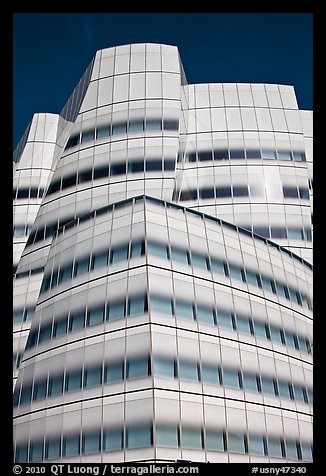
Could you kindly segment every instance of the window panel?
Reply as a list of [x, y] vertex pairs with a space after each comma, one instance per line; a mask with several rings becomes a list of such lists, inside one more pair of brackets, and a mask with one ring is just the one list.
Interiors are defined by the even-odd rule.
[[295, 400], [300, 401], [304, 403], [307, 403], [307, 400], [305, 388], [300, 385], [293, 384], [294, 392]]
[[79, 171], [78, 174], [78, 184], [88, 182], [92, 180], [92, 170], [86, 170], [84, 171]]
[[27, 463], [28, 461], [28, 444], [24, 444], [22, 445], [17, 445], [16, 449], [16, 453], [15, 462], [18, 463]]
[[218, 311], [217, 318], [217, 322], [220, 327], [227, 328], [233, 330], [234, 330], [232, 315], [230, 312], [224, 311]]
[[216, 431], [212, 430], [206, 430], [206, 448], [207, 450], [216, 451], [224, 451], [224, 441], [223, 432]]
[[248, 149], [247, 148], [246, 153], [247, 159], [261, 159], [261, 154], [260, 150]]
[[89, 269], [89, 257], [84, 257], [86, 258], [79, 259], [75, 262], [74, 271], [74, 277], [87, 273]]
[[263, 149], [262, 152], [262, 159], [265, 159], [272, 160], [276, 159], [276, 152], [275, 150]]
[[21, 393], [20, 401], [20, 405], [28, 403], [28, 405], [31, 401], [32, 393], [32, 385], [30, 384], [31, 385], [26, 385], [26, 386], [22, 388]]
[[179, 371], [180, 379], [182, 380], [186, 380], [199, 381], [198, 369], [197, 364], [196, 362], [181, 362], [183, 361], [179, 362]]
[[290, 383], [286, 382], [279, 381], [278, 384], [279, 393], [280, 397], [288, 399], [292, 398], [291, 397], [290, 391], [289, 384]]
[[43, 342], [47, 341], [51, 339], [52, 329], [52, 322], [51, 324], [45, 325], [45, 326], [40, 328], [38, 344], [39, 345]]
[[262, 390], [264, 393], [272, 395], [276, 395], [274, 386], [274, 382], [272, 378], [262, 376], [261, 378]]
[[272, 341], [277, 342], [281, 344], [283, 344], [284, 343], [282, 337], [281, 329], [273, 326], [270, 326], [270, 330], [271, 336]]
[[197, 305], [197, 318], [198, 322], [207, 324], [212, 325], [216, 324], [215, 323], [214, 314], [214, 310], [211, 308], [209, 308], [202, 306]]
[[144, 167], [145, 165], [143, 160], [140, 161], [128, 162], [128, 172], [131, 173], [140, 173], [144, 172]]
[[249, 438], [248, 446], [248, 450], [250, 454], [265, 456], [264, 437], [262, 436], [257, 436], [251, 435]]
[[96, 254], [92, 256], [92, 261], [91, 268], [92, 270], [103, 267], [103, 268], [107, 266], [108, 260], [108, 251], [103, 251], [103, 252]]
[[249, 373], [244, 372], [243, 375], [243, 386], [246, 391], [258, 392], [259, 390], [257, 379], [257, 375]]
[[50, 438], [46, 443], [46, 459], [55, 459], [60, 458], [61, 454], [61, 442], [60, 438]]
[[159, 425], [156, 429], [156, 445], [159, 447], [163, 447], [178, 448], [179, 446], [179, 441], [178, 428], [176, 427], [168, 427]]
[[198, 160], [201, 161], [211, 161], [213, 159], [211, 151], [198, 151]]
[[236, 434], [232, 433], [228, 433], [228, 451], [234, 453], [239, 453], [244, 454], [245, 450], [244, 435]]
[[80, 440], [79, 433], [78, 435], [70, 436], [68, 438], [68, 436], [64, 438], [63, 452], [64, 456], [68, 457], [71, 456], [76, 456], [80, 454]]
[[239, 377], [239, 372], [235, 370], [229, 369], [223, 369], [223, 381], [225, 386], [228, 387], [236, 388], [240, 388]]
[[117, 248], [115, 248], [111, 249], [110, 263], [113, 264], [117, 262], [119, 262], [124, 261], [128, 259], [128, 254], [129, 248], [128, 244]]
[[162, 160], [157, 159], [155, 160], [146, 160], [146, 165], [145, 163], [146, 171], [161, 171], [162, 169]]
[[123, 301], [119, 301], [121, 302], [111, 303], [108, 306], [107, 314], [107, 318], [110, 322], [111, 321], [124, 318], [125, 314], [125, 302]]
[[103, 432], [103, 450], [106, 451], [117, 451], [122, 449], [123, 447], [123, 430], [119, 429], [115, 430], [108, 430]]
[[312, 453], [312, 448], [310, 444], [302, 443], [301, 442], [301, 447], [302, 459], [305, 461], [311, 461], [313, 460]]
[[48, 395], [51, 396], [59, 395], [63, 393], [63, 375], [60, 375], [56, 376], [52, 376], [49, 380]]
[[177, 120], [168, 119], [164, 119], [163, 122], [163, 129], [168, 130], [178, 130], [179, 128], [179, 121]]
[[216, 191], [215, 189], [216, 194], [216, 198], [220, 198], [231, 197], [232, 195], [231, 191], [231, 187], [226, 186], [224, 187], [216, 187]]
[[89, 368], [84, 370], [84, 387], [99, 386], [102, 384], [102, 366], [97, 366], [95, 367]]
[[243, 159], [245, 158], [245, 154], [243, 149], [230, 149], [230, 159]]
[[150, 375], [150, 369], [149, 360], [147, 356], [146, 358], [136, 359], [129, 360], [127, 363], [127, 379], [141, 378], [146, 377]]
[[203, 199], [212, 198], [216, 197], [215, 196], [215, 189], [213, 188], [203, 188], [199, 190], [199, 197]]
[[41, 380], [41, 381], [34, 383], [33, 396], [33, 401], [42, 400], [46, 398], [47, 386], [47, 380], [45, 379]]
[[211, 384], [215, 385], [219, 385], [218, 367], [206, 365], [202, 364], [202, 379], [203, 383]]
[[277, 458], [282, 458], [283, 454], [282, 456], [281, 442], [280, 439], [272, 438], [268, 437], [268, 452], [269, 456]]
[[298, 460], [298, 458], [297, 443], [294, 441], [286, 441], [286, 445], [285, 443], [286, 449], [286, 457], [289, 459]]
[[136, 315], [140, 315], [147, 311], [147, 300], [146, 296], [137, 296], [139, 297], [135, 297], [129, 298], [128, 305], [128, 314], [131, 316]]
[[157, 376], [163, 377], [174, 378], [176, 377], [176, 364], [174, 360], [166, 358], [154, 357], [154, 375]]
[[183, 428], [182, 431], [182, 446], [183, 448], [192, 449], [201, 449], [203, 448], [202, 439], [202, 431], [199, 429], [195, 429]]
[[226, 272], [226, 263], [223, 262], [223, 261], [212, 258], [211, 261], [211, 270], [215, 273], [225, 276], [228, 276], [228, 272]]
[[129, 127], [128, 125], [129, 132], [133, 133], [136, 132], [143, 132], [144, 130], [144, 121], [142, 120], [139, 120], [135, 121], [129, 122]]
[[166, 298], [157, 296], [151, 296], [151, 311], [170, 316], [173, 316], [173, 308], [171, 299]]
[[162, 124], [161, 119], [147, 119], [146, 122], [146, 130], [151, 131], [157, 131], [162, 129]]
[[119, 163], [115, 164], [111, 164], [110, 167], [110, 176], [121, 175], [127, 174], [126, 173], [126, 163]]
[[43, 460], [43, 441], [39, 441], [41, 442], [33, 442], [30, 446], [30, 450], [29, 461], [32, 462], [39, 462]]
[[79, 371], [68, 373], [66, 375], [65, 386], [65, 390], [69, 392], [70, 391], [79, 390], [82, 386], [82, 375], [81, 370], [77, 370]]
[[243, 333], [250, 335], [251, 335], [251, 328], [249, 319], [248, 319], [244, 317], [236, 316], [236, 327], [238, 331], [238, 332]]
[[254, 325], [255, 333], [256, 337], [261, 337], [259, 338], [267, 339], [266, 326], [265, 324], [257, 321], [254, 321]]
[[102, 306], [88, 310], [87, 315], [87, 326], [90, 326], [99, 324], [104, 322], [104, 307], [102, 304]]
[[229, 156], [228, 151], [227, 149], [218, 149], [213, 151], [214, 153], [214, 160], [229, 160]]
[[101, 126], [97, 128], [96, 133], [96, 139], [100, 139], [107, 138], [110, 136], [110, 125], [105, 125], [107, 126]]
[[85, 326], [85, 315], [84, 311], [80, 311], [82, 312], [75, 313], [70, 315], [69, 326], [69, 330], [73, 332], [83, 329]]
[[193, 266], [207, 270], [208, 269], [206, 256], [196, 253], [192, 252], [191, 257], [191, 261]]
[[143, 241], [139, 241], [139, 242], [132, 243], [131, 246], [130, 258], [134, 258], [137, 257], [142, 256], [145, 254], [144, 243]]
[[117, 123], [112, 125], [112, 134], [114, 135], [121, 134], [125, 134], [126, 132], [127, 124], [125, 123]]
[[120, 362], [116, 362], [108, 364], [106, 367], [106, 381], [107, 383], [111, 383], [119, 381], [123, 381], [124, 377], [124, 363], [125, 362], [121, 361]]
[[137, 448], [150, 447], [153, 443], [153, 438], [152, 425], [140, 427], [131, 427], [127, 428], [126, 433], [126, 445], [128, 449]]
[[58, 338], [64, 335], [66, 335], [67, 331], [68, 318], [67, 317], [65, 318], [54, 322], [53, 329], [53, 338]]
[[164, 244], [157, 243], [153, 242], [148, 242], [147, 246], [148, 250], [148, 254], [151, 256], [155, 256], [164, 259], [168, 259], [168, 250], [166, 245]]
[[96, 432], [92, 433], [87, 433], [83, 435], [83, 453], [86, 454], [99, 453], [101, 450], [101, 432]]
[[183, 318], [193, 320], [194, 318], [193, 311], [193, 307], [192, 303], [180, 301], [176, 301], [176, 317], [181, 318]]

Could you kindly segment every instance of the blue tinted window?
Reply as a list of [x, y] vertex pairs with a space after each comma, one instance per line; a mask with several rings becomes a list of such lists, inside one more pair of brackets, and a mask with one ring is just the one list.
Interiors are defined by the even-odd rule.
[[162, 161], [161, 159], [157, 159], [155, 160], [146, 160], [146, 171], [161, 171], [162, 169]]
[[230, 452], [237, 453], [245, 454], [245, 448], [244, 435], [238, 434], [228, 433], [228, 444], [227, 444], [229, 453]]
[[142, 120], [138, 120], [130, 122], [129, 123], [129, 128], [128, 126], [129, 132], [140, 132], [144, 131], [144, 121]]
[[258, 392], [259, 390], [258, 384], [257, 381], [257, 376], [254, 374], [244, 372], [243, 375], [243, 386], [246, 391]]
[[278, 458], [282, 458], [282, 454], [281, 443], [280, 439], [270, 438], [269, 436], [268, 441], [268, 452], [269, 456]]
[[112, 127], [112, 133], [113, 135], [120, 134], [124, 134], [126, 133], [126, 129], [127, 125], [126, 123], [119, 123], [117, 124], [113, 124]]
[[16, 449], [16, 453], [15, 462], [18, 463], [24, 463], [28, 462], [28, 445], [27, 443], [22, 445], [17, 445]]
[[78, 259], [75, 263], [74, 272], [74, 276], [78, 276], [87, 273], [89, 268], [89, 257], [84, 257], [86, 258]]
[[294, 392], [295, 400], [307, 403], [307, 400], [305, 388], [300, 385], [293, 384]]
[[308, 199], [309, 201], [309, 189], [301, 187], [299, 187], [299, 195], [301, 199]]
[[172, 303], [171, 299], [166, 298], [157, 296], [151, 296], [151, 308], [152, 312], [156, 312], [162, 314], [169, 315], [173, 315], [173, 310]]
[[174, 171], [175, 169], [175, 161], [174, 159], [170, 160], [165, 159], [164, 162], [164, 169], [165, 171], [169, 170]]
[[249, 196], [249, 192], [247, 184], [246, 186], [233, 186], [233, 196], [236, 197], [245, 197]]
[[240, 281], [242, 281], [242, 277], [241, 268], [237, 266], [229, 264], [229, 276], [234, 279]]
[[175, 365], [175, 361], [172, 359], [156, 357], [154, 359], [154, 375], [157, 376], [164, 377], [173, 378], [176, 376], [175, 369], [176, 371]]
[[286, 382], [279, 381], [278, 384], [279, 393], [280, 397], [290, 399], [291, 397], [290, 389], [289, 384], [290, 383]]
[[128, 251], [129, 247], [128, 244], [117, 248], [115, 248], [111, 250], [110, 263], [114, 263], [123, 261], [128, 259]]
[[151, 424], [147, 426], [139, 427], [131, 427], [127, 429], [126, 434], [126, 445], [128, 449], [135, 448], [139, 448], [152, 446], [153, 442], [153, 437]]
[[13, 313], [13, 323], [16, 324], [23, 322], [23, 308], [22, 310], [16, 311]]
[[147, 244], [148, 249], [148, 253], [149, 255], [158, 257], [164, 259], [168, 259], [168, 250], [166, 245], [164, 244], [157, 243], [153, 242], [148, 242], [148, 246]]
[[239, 378], [238, 371], [229, 369], [223, 369], [223, 377], [224, 385], [227, 387], [240, 388]]
[[168, 130], [178, 130], [179, 126], [179, 122], [178, 120], [168, 119], [164, 119], [163, 122], [163, 129]]
[[262, 150], [262, 158], [265, 159], [276, 159], [276, 151], [274, 150], [268, 150], [264, 149], [266, 150]]
[[83, 452], [84, 454], [88, 454], [97, 453], [101, 451], [101, 433], [99, 432], [96, 432], [92, 433], [87, 433], [83, 435]]
[[298, 456], [297, 443], [294, 441], [286, 441], [286, 455], [288, 459], [298, 460]]
[[196, 362], [179, 362], [179, 371], [180, 379], [183, 380], [188, 380], [199, 381], [198, 369], [197, 364]]
[[79, 435], [74, 436], [65, 437], [64, 440], [64, 450], [63, 452], [66, 457], [72, 456], [76, 456], [80, 454], [80, 439]]
[[202, 433], [200, 429], [191, 429], [183, 428], [182, 431], [182, 446], [183, 448], [194, 449], [202, 449], [203, 446], [202, 441]]
[[92, 170], [85, 170], [83, 171], [78, 171], [78, 183], [83, 183], [88, 182], [92, 180]]
[[161, 425], [156, 427], [156, 445], [161, 447], [165, 447], [178, 448], [179, 446], [179, 441], [178, 428], [176, 427], [171, 427], [161, 426]]
[[213, 159], [211, 151], [198, 151], [198, 160], [201, 161], [211, 161]]
[[144, 162], [143, 160], [141, 161], [128, 162], [128, 172], [133, 173], [139, 173], [144, 172]]
[[188, 252], [185, 250], [177, 248], [172, 247], [171, 250], [171, 258], [173, 262], [179, 262], [183, 264], [188, 265], [189, 263], [189, 259]]
[[285, 198], [298, 198], [298, 189], [295, 187], [287, 186], [283, 186], [283, 194]]
[[226, 187], [216, 187], [216, 198], [231, 197], [232, 195], [231, 191], [231, 187], [230, 187], [224, 186]]
[[214, 160], [229, 160], [229, 156], [227, 148], [222, 150], [214, 150]]
[[30, 403], [32, 395], [32, 386], [31, 384], [22, 388], [20, 400], [20, 405], [27, 403]]
[[121, 175], [126, 174], [126, 163], [118, 163], [116, 164], [111, 164], [110, 167], [110, 175], [112, 176], [117, 175]]
[[161, 130], [162, 128], [162, 124], [161, 119], [147, 119], [146, 122], [146, 130]]
[[111, 303], [108, 305], [107, 318], [110, 322], [111, 321], [119, 319], [124, 318], [125, 314], [125, 302], [123, 301], [119, 301], [121, 302]]
[[275, 392], [274, 382], [272, 378], [266, 377], [261, 377], [262, 391], [267, 394], [273, 395], [277, 394]]
[[71, 279], [72, 273], [72, 265], [68, 265], [61, 268], [60, 269], [58, 277], [58, 285], [61, 284], [61, 283]]
[[263, 436], [259, 436], [251, 435], [248, 442], [248, 450], [250, 454], [265, 456], [265, 451], [264, 440]]
[[184, 318], [192, 320], [194, 319], [193, 312], [193, 306], [191, 303], [187, 302], [180, 301], [176, 301], [176, 317]]
[[77, 331], [84, 328], [85, 326], [85, 315], [84, 311], [80, 311], [82, 312], [72, 314], [70, 315], [69, 326], [69, 330], [73, 332]]
[[46, 459], [53, 459], [60, 458], [61, 454], [61, 442], [60, 438], [50, 438], [46, 443]]
[[146, 377], [150, 375], [150, 371], [149, 360], [146, 356], [146, 358], [136, 359], [129, 360], [127, 363], [127, 379], [130, 379]]
[[131, 244], [131, 247], [130, 258], [133, 258], [141, 256], [145, 254], [144, 243], [143, 241], [139, 241], [141, 242], [136, 242]]
[[197, 318], [198, 322], [207, 324], [212, 325], [214, 325], [215, 324], [214, 319], [214, 313], [212, 308], [209, 308], [202, 306], [197, 305]]
[[191, 257], [192, 265], [195, 267], [201, 268], [207, 270], [208, 268], [207, 264], [207, 260], [206, 256], [196, 253], [192, 252]]
[[233, 324], [232, 314], [230, 312], [224, 311], [218, 311], [217, 318], [217, 322], [220, 327], [232, 329], [233, 330], [234, 329]]
[[103, 305], [97, 308], [89, 309], [87, 315], [87, 325], [90, 326], [99, 324], [104, 322], [104, 307]]
[[92, 259], [92, 263], [91, 268], [94, 269], [95, 269], [108, 266], [107, 265], [108, 259], [108, 251], [103, 251], [103, 252], [93, 255]]
[[215, 189], [213, 188], [203, 188], [199, 190], [199, 197], [203, 199], [210, 198], [214, 198], [215, 196]]
[[43, 459], [43, 441], [39, 441], [41, 442], [33, 442], [30, 446], [30, 450], [29, 461], [33, 462], [42, 461]]
[[206, 448], [207, 450], [216, 451], [224, 451], [224, 440], [223, 433], [218, 431], [210, 430], [206, 430]]
[[278, 159], [281, 160], [288, 160], [288, 161], [292, 160], [292, 156], [290, 151], [278, 151]]
[[52, 376], [49, 380], [48, 395], [50, 396], [59, 395], [63, 393], [63, 375], [60, 375], [56, 376]]
[[96, 138], [99, 139], [106, 138], [110, 136], [110, 126], [108, 125], [106, 126], [101, 126], [97, 128], [96, 134]]
[[277, 327], [271, 326], [270, 325], [270, 329], [271, 337], [272, 341], [277, 342], [281, 344], [283, 344], [282, 334], [281, 333], [281, 329]]
[[260, 150], [247, 149], [246, 152], [247, 159], [261, 159], [261, 154]]
[[139, 296], [135, 297], [130, 297], [128, 303], [128, 314], [131, 316], [136, 315], [140, 315], [147, 311], [147, 301], [146, 296]]
[[38, 400], [42, 400], [46, 398], [47, 386], [47, 380], [45, 379], [35, 383], [34, 384], [33, 395], [33, 399], [34, 401]]
[[238, 331], [238, 332], [248, 334], [250, 335], [251, 333], [251, 328], [249, 319], [248, 319], [244, 317], [236, 316], [236, 327]]
[[66, 334], [67, 332], [67, 327], [68, 319], [67, 317], [65, 318], [54, 322], [53, 329], [53, 338], [58, 338]]
[[202, 379], [203, 383], [218, 385], [219, 381], [218, 368], [214, 366], [204, 365], [203, 363], [202, 368]]
[[103, 433], [103, 450], [106, 451], [117, 451], [123, 448], [123, 430], [119, 429], [115, 430], [114, 429], [112, 430], [108, 430], [104, 432]]
[[68, 373], [66, 375], [66, 390], [67, 392], [71, 392], [75, 390], [79, 390], [81, 388], [82, 384], [82, 374], [80, 370], [76, 371], [78, 372], [74, 372]]
[[267, 339], [266, 326], [265, 324], [257, 321], [254, 321], [254, 325], [255, 333], [256, 337], [261, 337], [259, 338]]
[[123, 361], [119, 361], [121, 362], [116, 362], [108, 364], [106, 368], [106, 379], [107, 383], [111, 383], [113, 382], [122, 381], [124, 378], [124, 365]]
[[247, 283], [256, 286], [261, 287], [261, 285], [260, 276], [255, 273], [254, 273], [250, 271], [246, 270], [246, 277]]
[[243, 149], [230, 149], [230, 159], [243, 159], [245, 158], [245, 154]]
[[97, 366], [91, 368], [85, 369], [84, 374], [84, 387], [98, 386], [102, 384], [102, 366]]
[[213, 273], [217, 273], [223, 275], [223, 276], [227, 276], [228, 274], [228, 272], [226, 272], [226, 263], [223, 262], [223, 261], [212, 258], [211, 261], [211, 268], [213, 272]]
[[313, 460], [312, 455], [312, 448], [310, 444], [302, 443], [301, 446], [302, 459], [305, 461], [311, 461]]

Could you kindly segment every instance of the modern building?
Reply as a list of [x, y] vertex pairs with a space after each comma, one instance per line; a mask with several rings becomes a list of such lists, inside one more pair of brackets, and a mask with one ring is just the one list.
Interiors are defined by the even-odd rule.
[[145, 43], [120, 46], [98, 51], [60, 114], [36, 114], [14, 153], [14, 363], [17, 368], [14, 372], [14, 456], [16, 462], [173, 462], [181, 459], [196, 462], [312, 462], [312, 111], [299, 111], [293, 87], [273, 84], [188, 84], [176, 46]]

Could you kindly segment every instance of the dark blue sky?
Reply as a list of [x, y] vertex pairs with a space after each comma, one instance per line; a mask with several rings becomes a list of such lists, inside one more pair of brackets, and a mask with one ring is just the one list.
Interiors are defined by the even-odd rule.
[[96, 50], [123, 44], [145, 42], [164, 43], [178, 46], [187, 78], [189, 83], [220, 82], [254, 82], [288, 84], [294, 85], [300, 109], [312, 109], [312, 41], [313, 15], [309, 13], [15, 13], [13, 23], [13, 119], [13, 142], [14, 148], [35, 112], [60, 112], [93, 56]]

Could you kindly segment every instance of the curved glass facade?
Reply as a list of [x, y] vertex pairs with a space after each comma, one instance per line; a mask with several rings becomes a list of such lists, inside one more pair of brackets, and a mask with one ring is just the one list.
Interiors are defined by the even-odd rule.
[[[23, 168], [30, 178], [36, 173], [35, 153], [27, 153], [28, 140], [37, 140], [33, 121], [14, 170], [15, 240], [24, 240], [14, 273], [14, 381], [14, 457], [16, 462], [58, 461], [71, 462], [191, 461], [206, 462], [257, 462], [312, 461], [312, 373], [311, 150], [310, 111], [299, 111], [292, 87], [276, 85], [186, 84], [177, 47], [155, 44], [134, 44], [99, 50], [64, 109], [69, 111], [74, 97], [80, 98], [73, 112], [56, 117], [59, 127], [52, 129], [57, 147], [42, 154], [41, 165], [49, 170], [46, 181], [21, 180]], [[21, 212], [24, 199], [38, 206], [33, 216]]]

